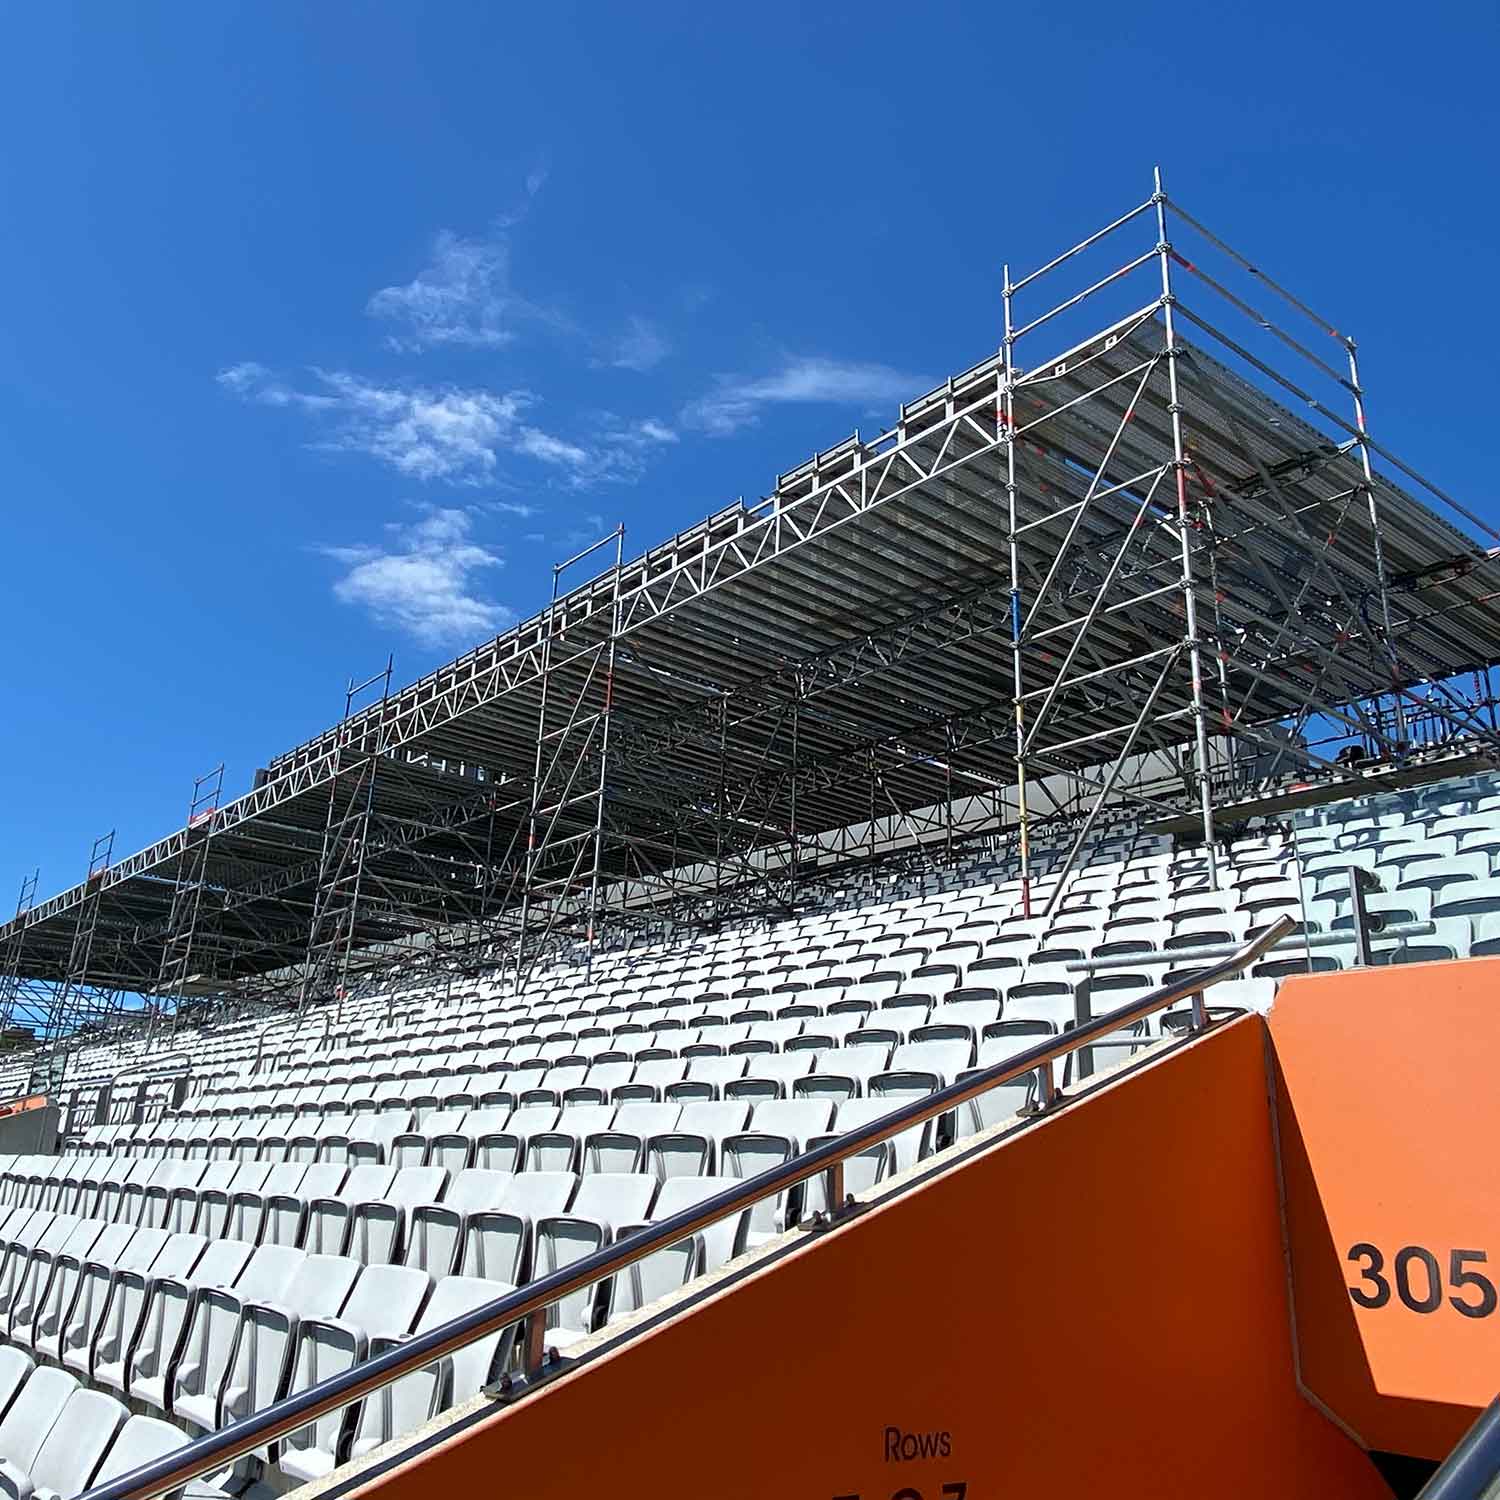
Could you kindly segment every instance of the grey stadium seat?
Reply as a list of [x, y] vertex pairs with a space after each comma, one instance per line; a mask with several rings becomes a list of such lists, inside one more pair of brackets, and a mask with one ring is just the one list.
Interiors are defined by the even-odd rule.
[[567, 1212], [579, 1182], [572, 1173], [532, 1172], [513, 1177], [507, 1185], [499, 1209], [470, 1213], [465, 1225], [460, 1265], [464, 1278], [483, 1278], [516, 1285], [530, 1279], [534, 1224], [542, 1219]]
[[470, 1168], [458, 1172], [441, 1201], [417, 1204], [409, 1209], [409, 1225], [403, 1256], [403, 1264], [417, 1267], [437, 1277], [456, 1273], [459, 1269], [470, 1217], [475, 1214], [500, 1210], [513, 1174]]
[[79, 1382], [72, 1374], [59, 1368], [43, 1366], [31, 1371], [0, 1422], [0, 1457], [24, 1477], [31, 1474], [40, 1451], [74, 1393], [80, 1389]]
[[[568, 1214], [540, 1218], [535, 1225], [534, 1274], [542, 1277], [610, 1243], [618, 1226], [643, 1221], [657, 1192], [657, 1178], [648, 1174], [592, 1173], [583, 1178]], [[550, 1347], [565, 1347], [588, 1334], [608, 1316], [611, 1285], [606, 1283], [577, 1291], [548, 1309], [547, 1341]]]
[[[424, 1271], [402, 1266], [376, 1265], [363, 1269], [339, 1316], [304, 1316], [299, 1323], [286, 1395], [303, 1390], [350, 1368], [366, 1358], [372, 1342], [402, 1338], [410, 1332], [431, 1290], [432, 1280]], [[330, 1473], [343, 1456], [345, 1434], [351, 1437], [356, 1412], [340, 1410], [294, 1432], [277, 1444], [272, 1457], [283, 1474], [294, 1481], [312, 1481]]]
[[[173, 1416], [181, 1408], [216, 1410], [218, 1393], [234, 1351], [241, 1310], [246, 1302], [277, 1299], [304, 1258], [302, 1252], [287, 1246], [263, 1245], [254, 1249], [231, 1284], [213, 1284], [199, 1278], [188, 1293], [179, 1336], [165, 1357], [165, 1367], [156, 1379], [132, 1378], [129, 1395]], [[157, 1284], [165, 1305], [180, 1290], [165, 1282]], [[200, 1415], [193, 1419], [198, 1427], [209, 1430], [217, 1423]], [[201, 1275], [216, 1245], [208, 1251], [197, 1269]]]
[[[29, 1464], [24, 1466], [9, 1458], [0, 1459], [0, 1493], [12, 1500], [68, 1500], [87, 1489], [128, 1414], [122, 1403], [106, 1393], [77, 1388], [71, 1392]], [[44, 1370], [32, 1375], [33, 1382], [49, 1372]]]
[[[443, 1409], [478, 1392], [507, 1364], [515, 1339], [515, 1329], [506, 1329], [466, 1346], [448, 1358], [382, 1388], [363, 1402], [350, 1445], [350, 1457], [359, 1458], [394, 1436], [414, 1429]], [[439, 1326], [492, 1301], [512, 1288], [503, 1283], [455, 1275], [438, 1282], [413, 1332], [420, 1333]], [[368, 1349], [372, 1357], [400, 1341], [383, 1337], [372, 1341]]]

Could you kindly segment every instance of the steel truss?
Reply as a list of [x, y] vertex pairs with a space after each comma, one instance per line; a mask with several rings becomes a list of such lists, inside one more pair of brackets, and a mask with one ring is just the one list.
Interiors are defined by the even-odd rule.
[[[85, 893], [71, 936], [65, 969], [60, 978], [38, 996], [36, 1039], [48, 1045], [46, 1052], [34, 1053], [28, 1092], [56, 1092], [64, 1079], [73, 1044], [87, 1031], [106, 1024], [118, 1014], [123, 997], [117, 985], [99, 981], [98, 970], [108, 965], [95, 963], [104, 880], [110, 867], [115, 835], [113, 829], [93, 839], [85, 882]], [[105, 942], [112, 945], [118, 939], [106, 934]]]
[[213, 913], [204, 906], [218, 895], [209, 880], [210, 856], [216, 816], [222, 796], [224, 769], [223, 762], [194, 780], [185, 823], [186, 845], [173, 874], [170, 908], [162, 936], [157, 977], [152, 992], [156, 1020], [170, 1007], [174, 1014], [195, 989], [201, 993], [206, 979], [211, 988], [215, 966]]
[[[888, 432], [846, 440], [783, 476], [764, 502], [730, 507], [631, 561], [620, 528], [556, 567], [546, 610], [418, 682], [392, 692], [389, 670], [350, 690], [338, 725], [271, 762], [250, 792], [164, 839], [0, 927], [0, 961], [31, 983], [303, 1005], [406, 972], [502, 968], [519, 984], [549, 954], [791, 911], [840, 865], [885, 858], [931, 864], [974, 836], [1013, 833], [1028, 901], [1035, 825], [1070, 818], [1073, 864], [1097, 818], [1122, 811], [1205, 844], [1294, 778], [1365, 782], [1371, 762], [1400, 770], [1500, 755], [1490, 669], [1500, 658], [1500, 568], [1479, 537], [1500, 538], [1371, 434], [1355, 344], [1166, 196], [1158, 176], [1147, 199], [1034, 271], [1001, 280], [999, 352], [905, 407]], [[1390, 474], [1426, 491], [1419, 503]]]
[[[347, 751], [336, 757], [334, 774], [328, 782], [326, 812], [305, 960], [298, 981], [298, 1007], [305, 1007], [310, 1000], [342, 995], [351, 953], [356, 942], [380, 759], [346, 735]], [[348, 725], [357, 702], [378, 685], [381, 703], [388, 701], [394, 661], [389, 656], [384, 669], [360, 683], [351, 678], [347, 684], [342, 728]]]
[[49, 992], [48, 987], [25, 977], [26, 916], [34, 906], [39, 882], [39, 869], [35, 869], [20, 882], [14, 919], [0, 948], [0, 1034], [9, 1046], [13, 1027], [35, 1033], [45, 1024]]

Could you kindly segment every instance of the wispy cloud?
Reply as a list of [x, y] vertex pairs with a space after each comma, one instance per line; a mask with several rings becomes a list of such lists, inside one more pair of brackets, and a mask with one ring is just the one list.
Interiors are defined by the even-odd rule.
[[607, 413], [600, 417], [598, 425], [598, 440], [593, 458], [610, 479], [631, 480], [640, 476], [653, 454], [679, 441], [679, 435], [673, 428], [654, 418], [629, 420]]
[[579, 518], [579, 524], [561, 538], [564, 544], [571, 547], [577, 547], [596, 542], [606, 535], [610, 528], [602, 514], [590, 512]]
[[216, 377], [220, 386], [240, 398], [272, 406], [298, 406], [308, 410], [326, 409], [337, 405], [337, 399], [330, 395], [296, 390], [260, 362], [244, 361], [220, 370]]
[[658, 326], [648, 319], [637, 315], [630, 318], [626, 331], [612, 344], [606, 361], [611, 367], [644, 373], [654, 369], [671, 351], [671, 344]]
[[590, 454], [586, 448], [531, 427], [524, 427], [516, 433], [515, 447], [516, 451], [541, 462], [579, 471], [587, 465]]
[[534, 323], [567, 326], [563, 316], [517, 293], [511, 282], [511, 252], [508, 233], [498, 230], [487, 238], [465, 238], [445, 230], [435, 237], [429, 264], [408, 283], [381, 288], [368, 301], [366, 311], [373, 317], [389, 321], [399, 329], [388, 338], [390, 346], [409, 352], [445, 346], [495, 348], [512, 342], [521, 324]]
[[323, 432], [316, 445], [334, 450], [361, 453], [381, 461], [409, 478], [467, 483], [484, 481], [495, 468], [499, 451], [516, 448], [532, 430], [522, 420], [523, 414], [535, 404], [535, 398], [524, 390], [496, 393], [488, 390], [378, 384], [345, 372], [313, 371], [314, 388], [298, 388], [257, 363], [248, 362], [225, 369], [218, 376], [219, 383], [241, 399], [277, 407], [294, 407], [314, 416]]
[[531, 321], [566, 327], [567, 321], [562, 315], [521, 295], [514, 287], [511, 274], [511, 232], [523, 219], [549, 173], [544, 163], [532, 169], [525, 178], [525, 200], [519, 208], [496, 218], [485, 235], [469, 238], [445, 229], [435, 236], [427, 264], [408, 282], [378, 289], [368, 300], [366, 312], [397, 327], [388, 341], [393, 347], [408, 351], [458, 346], [493, 349], [514, 340], [518, 326]]
[[640, 476], [651, 451], [678, 440], [675, 432], [655, 418], [627, 421], [608, 415], [590, 422], [590, 438], [580, 441], [544, 430], [527, 418], [541, 403], [533, 393], [520, 389], [500, 393], [481, 388], [374, 382], [346, 372], [313, 370], [311, 386], [297, 386], [257, 362], [243, 362], [219, 372], [218, 383], [241, 400], [306, 412], [319, 432], [315, 447], [369, 456], [411, 479], [477, 486], [495, 481], [502, 457], [534, 461], [566, 488], [583, 489], [597, 484], [627, 482]]
[[796, 403], [833, 404], [866, 408], [887, 406], [923, 392], [932, 382], [884, 364], [815, 357], [789, 358], [779, 369], [763, 376], [719, 375], [712, 390], [683, 408], [681, 424], [712, 436], [726, 436], [755, 423], [766, 406]]
[[428, 647], [468, 641], [497, 633], [515, 619], [513, 610], [487, 597], [480, 588], [480, 575], [503, 566], [502, 556], [472, 539], [470, 514], [459, 508], [436, 508], [413, 524], [388, 526], [384, 543], [322, 547], [320, 551], [344, 567], [332, 589], [339, 602], [364, 609], [380, 624], [401, 630]]

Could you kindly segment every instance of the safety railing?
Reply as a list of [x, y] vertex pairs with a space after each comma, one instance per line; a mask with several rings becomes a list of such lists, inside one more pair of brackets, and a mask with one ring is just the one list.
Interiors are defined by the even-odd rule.
[[1500, 1397], [1497, 1397], [1479, 1416], [1461, 1441], [1420, 1492], [1417, 1500], [1489, 1500], [1500, 1492]]
[[521, 1375], [501, 1382], [505, 1394], [519, 1397], [548, 1373], [549, 1356], [545, 1342], [547, 1310], [569, 1295], [588, 1288], [730, 1216], [819, 1176], [824, 1177], [829, 1211], [808, 1222], [814, 1227], [837, 1223], [854, 1205], [844, 1188], [844, 1162], [902, 1132], [930, 1122], [1001, 1085], [1035, 1073], [1039, 1081], [1036, 1114], [1046, 1114], [1059, 1100], [1053, 1065], [1071, 1054], [1188, 1000], [1193, 1020], [1182, 1041], [1199, 1035], [1213, 1024], [1203, 997], [1207, 989], [1244, 971], [1293, 929], [1293, 919], [1284, 916], [1233, 955], [1190, 977], [1175, 981], [944, 1088], [905, 1103], [876, 1120], [762, 1172], [440, 1326], [408, 1338], [364, 1362], [87, 1492], [80, 1500], [152, 1500], [360, 1400], [400, 1378], [425, 1369], [477, 1340], [521, 1324]]

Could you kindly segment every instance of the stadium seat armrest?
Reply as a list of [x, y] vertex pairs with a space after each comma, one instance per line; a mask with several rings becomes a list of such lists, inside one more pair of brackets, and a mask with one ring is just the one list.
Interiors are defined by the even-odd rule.
[[349, 1349], [356, 1363], [366, 1358], [373, 1347], [363, 1330], [354, 1324], [338, 1317], [307, 1317], [300, 1320], [297, 1331], [298, 1343], [316, 1333]]
[[272, 1301], [254, 1301], [241, 1304], [241, 1314], [243, 1318], [260, 1320], [279, 1323], [290, 1332], [295, 1333], [299, 1320], [297, 1313], [283, 1304]]
[[[517, 1225], [524, 1230], [529, 1229], [530, 1223], [527, 1215], [504, 1209], [487, 1209], [474, 1211], [461, 1217], [465, 1228], [488, 1229], [500, 1230], [510, 1225]], [[447, 1210], [457, 1214], [458, 1210]]]
[[[577, 1226], [594, 1228], [600, 1221], [564, 1213], [562, 1214], [548, 1215], [535, 1221], [533, 1228], [538, 1236], [557, 1229]], [[606, 1241], [608, 1238], [608, 1226], [604, 1225], [606, 1232]]]
[[33, 1500], [33, 1487], [29, 1474], [13, 1463], [7, 1460], [0, 1460], [0, 1496], [7, 1500]]

